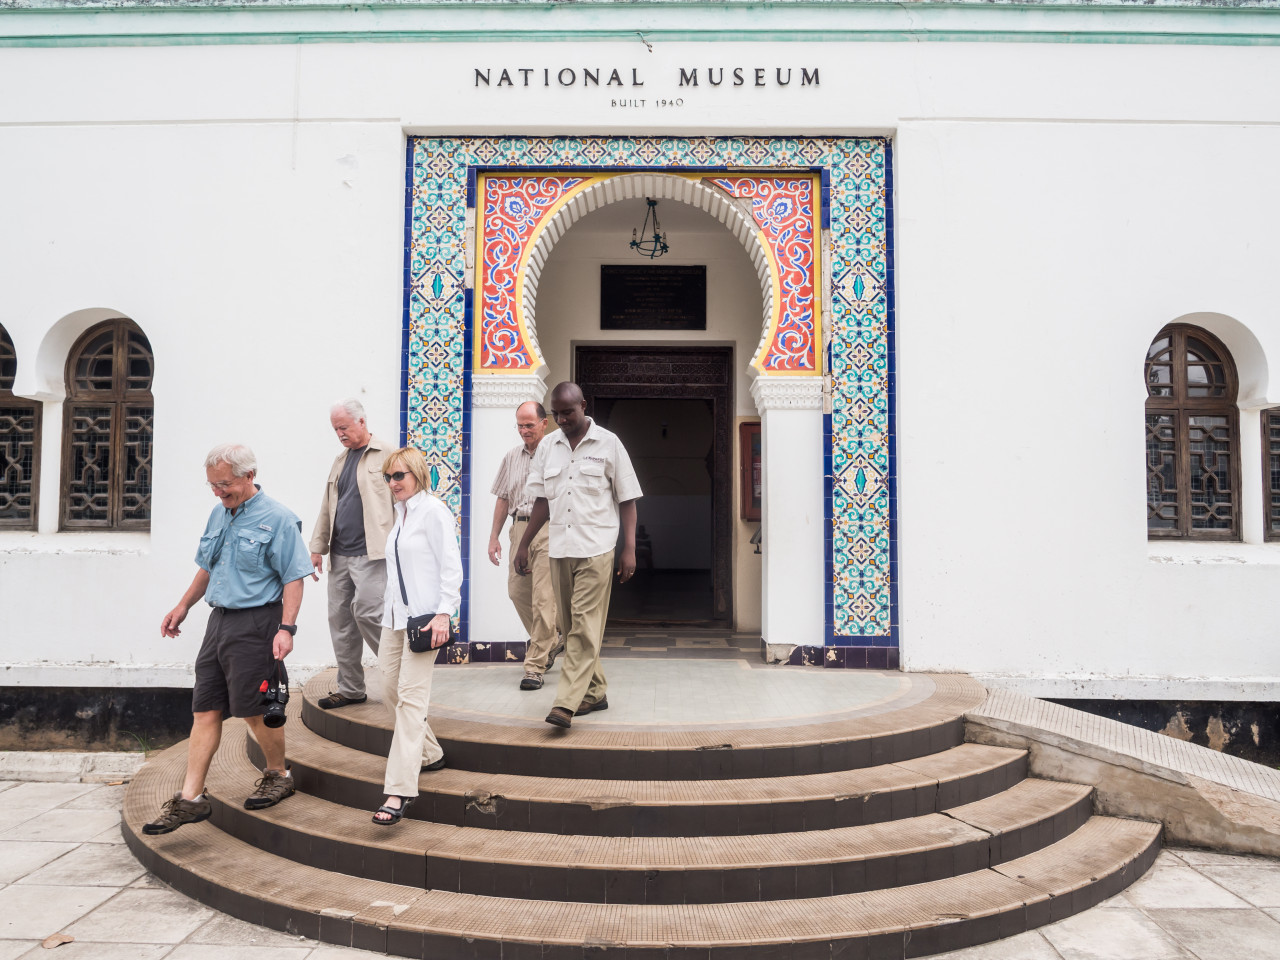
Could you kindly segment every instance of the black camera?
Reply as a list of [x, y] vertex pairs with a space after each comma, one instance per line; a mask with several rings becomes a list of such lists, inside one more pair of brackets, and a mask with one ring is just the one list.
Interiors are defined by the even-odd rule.
[[282, 662], [277, 659], [273, 676], [262, 682], [260, 689], [263, 700], [263, 722], [267, 727], [276, 728], [284, 725], [287, 719], [286, 709], [289, 699], [288, 681]]

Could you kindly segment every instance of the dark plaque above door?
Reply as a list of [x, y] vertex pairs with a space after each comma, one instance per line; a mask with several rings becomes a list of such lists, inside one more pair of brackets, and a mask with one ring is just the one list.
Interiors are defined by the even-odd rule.
[[685, 266], [663, 265], [601, 265], [601, 330], [706, 330], [706, 267], [702, 265]]

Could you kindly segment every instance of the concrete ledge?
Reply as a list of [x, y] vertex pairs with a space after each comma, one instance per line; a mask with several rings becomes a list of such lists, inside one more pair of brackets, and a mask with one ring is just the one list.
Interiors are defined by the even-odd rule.
[[142, 752], [78, 752], [0, 751], [0, 780], [100, 783], [131, 779], [147, 760]]
[[1165, 826], [1167, 841], [1236, 852], [1280, 856], [1280, 771], [1142, 729], [1008, 691], [991, 691], [984, 703], [965, 715], [967, 741], [1029, 750], [1030, 774], [1044, 779], [1089, 783], [1096, 786], [1095, 805], [1098, 814], [1158, 821]]

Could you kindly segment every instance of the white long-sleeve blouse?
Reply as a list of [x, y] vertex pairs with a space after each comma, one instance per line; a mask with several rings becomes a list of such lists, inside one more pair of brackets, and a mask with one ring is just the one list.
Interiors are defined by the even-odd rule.
[[[443, 613], [451, 617], [458, 611], [463, 573], [454, 519], [448, 507], [437, 498], [422, 490], [409, 499], [395, 504], [395, 523], [387, 540], [385, 557], [387, 576], [382, 626], [404, 630], [408, 616]], [[397, 563], [397, 552], [409, 603], [407, 609], [402, 601]]]

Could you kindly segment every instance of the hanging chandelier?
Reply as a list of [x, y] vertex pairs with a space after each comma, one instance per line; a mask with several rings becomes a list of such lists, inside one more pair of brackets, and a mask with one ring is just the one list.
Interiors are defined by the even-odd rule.
[[669, 248], [666, 236], [662, 231], [656, 211], [658, 201], [646, 197], [648, 207], [643, 225], [638, 232], [633, 227], [633, 237], [629, 245], [640, 255], [652, 259], [659, 257], [668, 252]]

